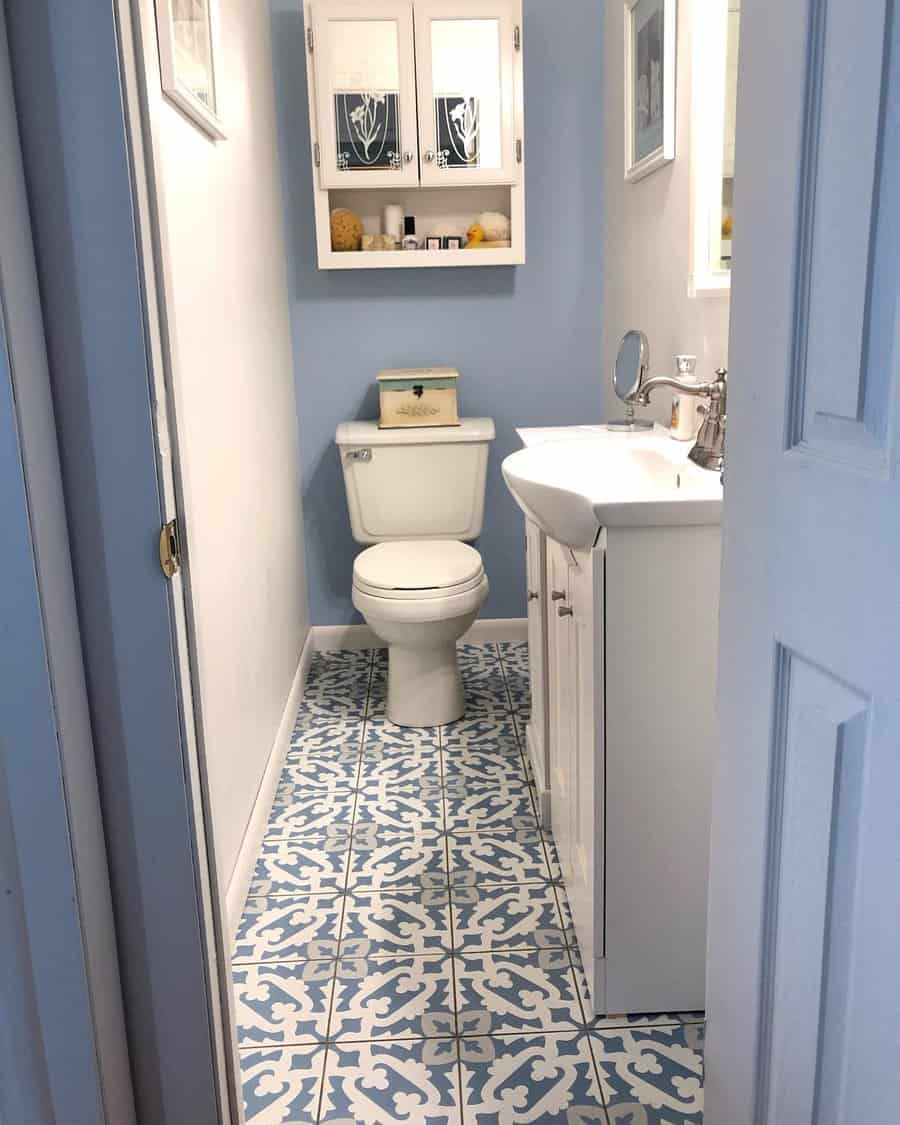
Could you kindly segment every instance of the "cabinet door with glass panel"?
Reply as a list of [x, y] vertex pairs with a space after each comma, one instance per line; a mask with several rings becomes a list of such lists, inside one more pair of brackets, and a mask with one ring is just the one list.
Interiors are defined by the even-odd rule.
[[364, 187], [415, 186], [419, 183], [412, 3], [375, 0], [317, 0], [313, 5], [309, 42], [314, 64], [320, 186], [325, 189]]
[[517, 22], [520, 8], [516, 0], [414, 0], [421, 173], [422, 186], [450, 186], [458, 184], [516, 184], [519, 180], [522, 157], [521, 142], [521, 121], [517, 119], [517, 87], [521, 80], [515, 57], [521, 49], [521, 29]]

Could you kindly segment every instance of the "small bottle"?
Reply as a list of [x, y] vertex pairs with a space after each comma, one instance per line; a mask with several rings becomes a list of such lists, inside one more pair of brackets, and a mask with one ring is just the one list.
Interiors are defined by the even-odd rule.
[[418, 241], [416, 235], [415, 216], [405, 216], [404, 221], [404, 236], [402, 242], [402, 249], [405, 251], [419, 249]]
[[[674, 440], [685, 441], [691, 440], [696, 436], [697, 422], [697, 396], [677, 393], [673, 395], [671, 416], [670, 435]], [[697, 383], [696, 371], [697, 357], [692, 355], [677, 355], [676, 360], [677, 376], [680, 381], [690, 383]]]

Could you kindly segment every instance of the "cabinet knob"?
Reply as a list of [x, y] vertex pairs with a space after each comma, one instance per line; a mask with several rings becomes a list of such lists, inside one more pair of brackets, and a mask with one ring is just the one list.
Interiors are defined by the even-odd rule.
[[551, 598], [553, 602], [560, 601], [564, 601], [566, 598], [566, 592], [559, 590], [553, 590], [551, 593]]
[[406, 164], [412, 163], [414, 159], [414, 153], [411, 151], [405, 151], [403, 154], [403, 158]]
[[425, 161], [429, 163], [433, 163], [436, 155], [434, 150], [427, 150], [425, 153]]
[[529, 602], [534, 601], [539, 599], [539, 592], [535, 591], [528, 591], [527, 595], [527, 599]]
[[572, 616], [574, 615], [574, 611], [572, 607], [566, 606], [560, 606], [557, 610], [558, 616], [562, 618]]

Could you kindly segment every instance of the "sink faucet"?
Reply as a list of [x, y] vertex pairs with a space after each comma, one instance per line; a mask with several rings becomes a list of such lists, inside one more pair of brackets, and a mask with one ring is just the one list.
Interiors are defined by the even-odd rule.
[[649, 406], [651, 393], [660, 386], [676, 389], [679, 393], [698, 396], [708, 400], [705, 410], [705, 416], [698, 433], [696, 441], [689, 454], [689, 459], [700, 467], [721, 473], [724, 469], [724, 450], [727, 413], [727, 369], [718, 368], [715, 380], [701, 383], [687, 382], [667, 376], [657, 376], [641, 382], [630, 397], [635, 404]]

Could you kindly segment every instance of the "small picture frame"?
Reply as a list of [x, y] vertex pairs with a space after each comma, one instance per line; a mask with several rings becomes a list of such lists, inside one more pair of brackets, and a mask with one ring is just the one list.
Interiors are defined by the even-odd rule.
[[442, 250], [442, 239], [438, 236], [429, 236], [426, 238], [425, 249], [428, 250]]
[[675, 158], [675, 120], [677, 0], [624, 0], [625, 10], [625, 179], [631, 182], [641, 179]]
[[442, 248], [445, 250], [458, 250], [463, 248], [463, 240], [461, 236], [444, 236], [442, 240]]
[[165, 96], [208, 136], [216, 140], [225, 139], [221, 110], [221, 84], [218, 13], [218, 0], [156, 0], [157, 27], [162, 91]]

